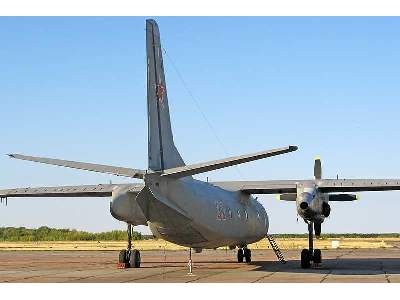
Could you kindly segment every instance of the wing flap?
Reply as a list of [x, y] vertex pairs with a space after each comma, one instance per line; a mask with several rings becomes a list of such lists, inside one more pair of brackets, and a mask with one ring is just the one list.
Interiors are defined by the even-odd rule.
[[245, 193], [252, 194], [293, 194], [297, 193], [297, 184], [301, 183], [305, 184], [313, 181], [309, 180], [273, 180], [271, 181], [235, 181], [217, 182], [213, 182], [214, 185], [230, 191], [241, 191]]
[[128, 168], [111, 166], [98, 164], [80, 162], [49, 158], [41, 157], [28, 156], [17, 154], [9, 154], [8, 156], [11, 158], [29, 161], [59, 166], [77, 169], [96, 172], [110, 174], [118, 176], [122, 176], [126, 177], [144, 179], [145, 171], [141, 170]]
[[330, 192], [352, 192], [375, 191], [383, 191], [400, 190], [400, 179], [326, 179], [321, 181], [320, 181], [318, 185], [321, 192], [329, 193]]

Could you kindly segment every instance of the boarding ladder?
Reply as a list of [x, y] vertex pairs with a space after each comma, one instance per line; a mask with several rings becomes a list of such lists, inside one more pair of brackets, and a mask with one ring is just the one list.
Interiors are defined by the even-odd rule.
[[278, 245], [274, 239], [272, 235], [266, 235], [267, 238], [270, 244], [278, 259], [282, 264], [286, 264], [286, 261]]

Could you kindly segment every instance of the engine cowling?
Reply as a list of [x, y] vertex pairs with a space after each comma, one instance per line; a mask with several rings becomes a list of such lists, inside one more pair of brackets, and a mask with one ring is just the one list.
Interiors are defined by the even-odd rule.
[[147, 225], [147, 221], [141, 209], [136, 200], [137, 193], [129, 191], [129, 188], [123, 187], [118, 187], [113, 190], [112, 194], [112, 198], [110, 204], [110, 212], [113, 217], [121, 221], [126, 222], [135, 226], [138, 225]]

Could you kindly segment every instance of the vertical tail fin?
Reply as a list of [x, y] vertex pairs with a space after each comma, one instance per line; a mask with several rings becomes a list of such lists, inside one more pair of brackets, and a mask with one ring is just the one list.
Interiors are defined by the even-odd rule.
[[174, 144], [170, 119], [166, 86], [163, 63], [162, 52], [160, 40], [160, 35], [157, 23], [150, 19], [146, 21], [146, 40], [147, 62], [147, 93], [148, 115], [148, 166], [150, 170], [157, 171], [162, 171], [166, 169], [184, 166], [185, 164]]

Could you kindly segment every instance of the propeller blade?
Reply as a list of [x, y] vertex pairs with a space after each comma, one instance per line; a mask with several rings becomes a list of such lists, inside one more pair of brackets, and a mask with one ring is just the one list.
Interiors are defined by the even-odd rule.
[[320, 157], [316, 157], [314, 163], [314, 177], [316, 180], [321, 179], [322, 179], [322, 165]]

